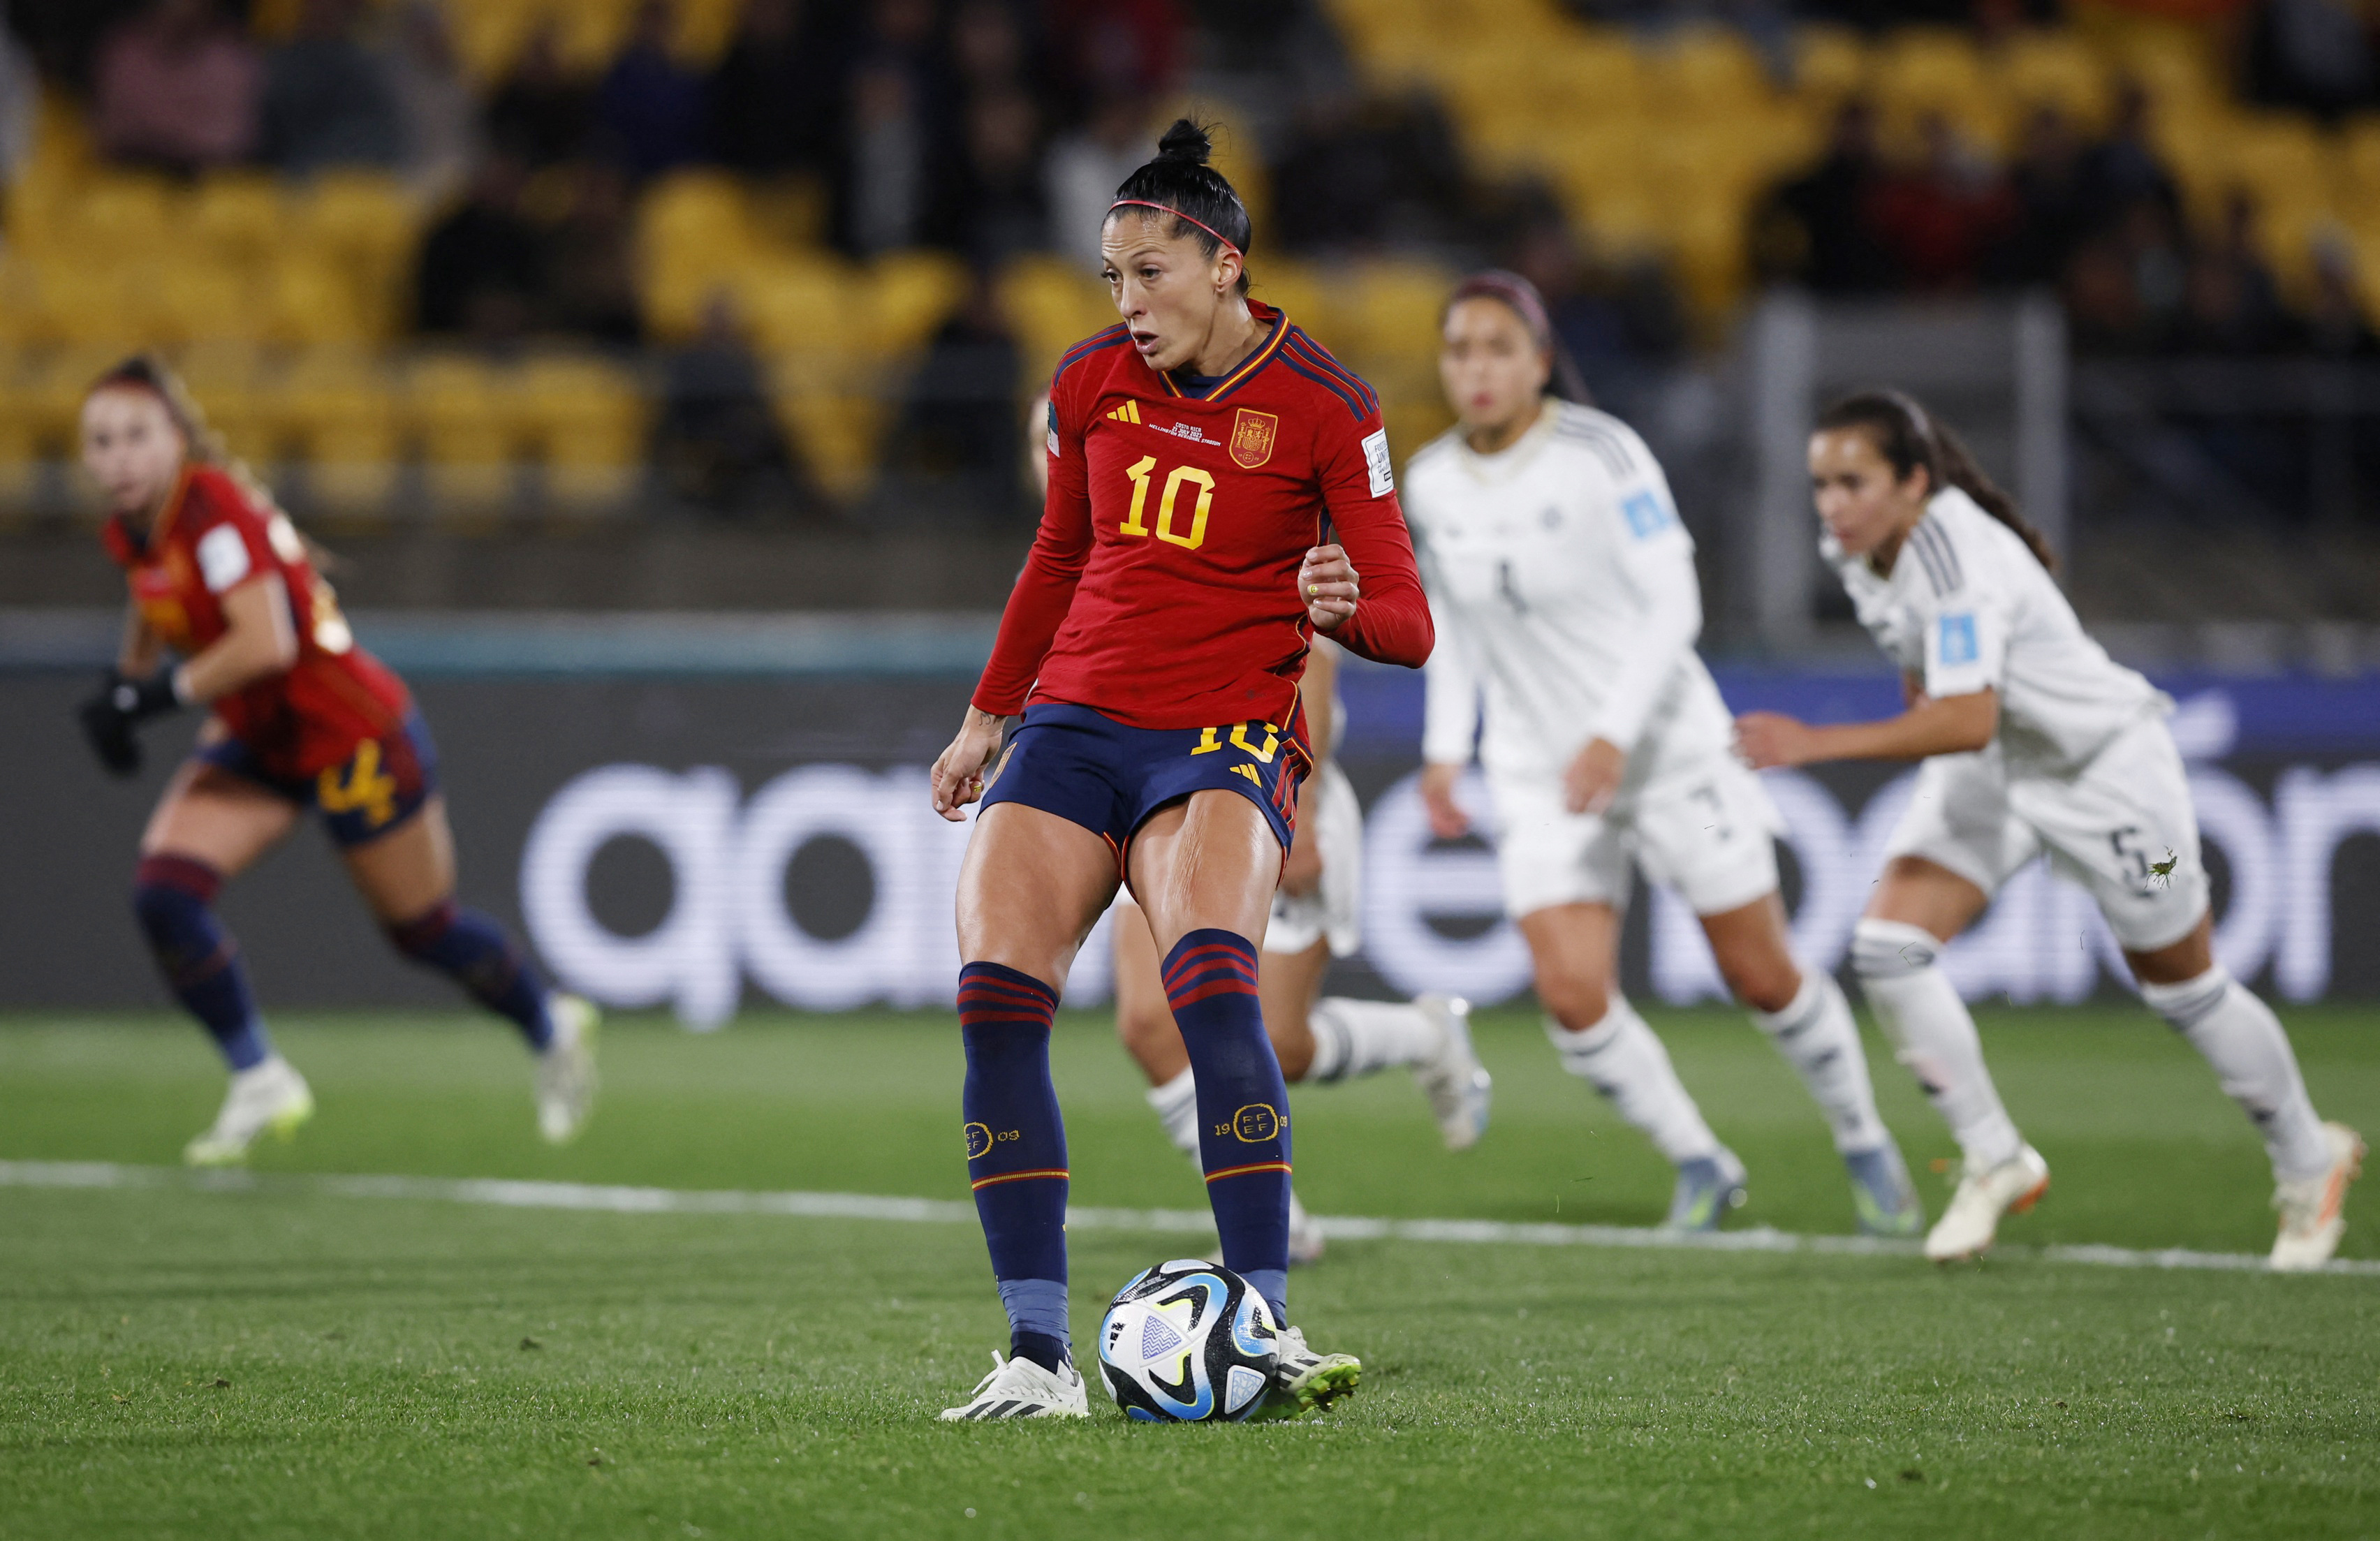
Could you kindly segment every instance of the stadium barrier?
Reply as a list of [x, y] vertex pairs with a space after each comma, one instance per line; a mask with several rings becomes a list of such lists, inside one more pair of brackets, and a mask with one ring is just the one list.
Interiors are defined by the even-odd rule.
[[[956, 971], [950, 897], [967, 833], [927, 807], [925, 770], [958, 719], [985, 625], [970, 616], [868, 632], [804, 620], [724, 629], [616, 621], [576, 642], [550, 623], [517, 636], [363, 617], [360, 629], [412, 677], [438, 739], [464, 863], [463, 893], [518, 924], [560, 980], [614, 1006], [663, 1008], [701, 1027], [770, 1001], [808, 1010], [946, 1004]], [[2287, 1000], [2380, 996], [2380, 675], [2167, 678], [2216, 877], [2220, 953], [2237, 972]], [[163, 1003], [124, 898], [140, 827], [190, 722], [153, 730], [151, 768], [131, 783], [103, 778], [74, 734], [70, 706], [90, 686], [63, 646], [0, 671], [0, 703], [17, 727], [0, 756], [12, 794], [0, 1009]], [[1340, 965], [1334, 988], [1376, 994], [1445, 989], [1493, 1002], [1526, 988], [1526, 956], [1499, 908], [1493, 859], [1482, 843], [1430, 840], [1414, 783], [1421, 698], [1416, 675], [1362, 665], [1348, 671], [1345, 765], [1367, 807], [1363, 953]], [[265, 999], [277, 1007], [446, 1002], [442, 984], [407, 970], [380, 940], [320, 840], [308, 835], [232, 887], [225, 904]], [[1893, 767], [1827, 767], [1767, 779], [1786, 820], [1787, 888], [1797, 949], [1813, 964], [1838, 967], [1910, 779]], [[1948, 955], [1952, 977], [1970, 997], [2070, 1001], [2122, 987], [2120, 958], [2086, 896], [2035, 864]], [[1633, 905], [1623, 940], [1623, 975], [1632, 992], [1675, 1002], [1716, 996], [1718, 985], [1691, 915], [1658, 892]], [[1875, 672], [1720, 669], [1729, 701], [1836, 719], [1890, 710], [1895, 684]], [[1079, 1004], [1108, 994], [1104, 935], [1086, 946], [1067, 992]]]

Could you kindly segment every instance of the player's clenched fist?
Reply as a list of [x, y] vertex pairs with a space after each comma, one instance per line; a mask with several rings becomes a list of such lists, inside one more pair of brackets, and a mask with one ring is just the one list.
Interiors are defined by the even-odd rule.
[[1333, 544], [1313, 547], [1305, 554], [1297, 577], [1301, 595], [1305, 600], [1308, 616], [1317, 630], [1327, 633], [1337, 628], [1354, 613], [1360, 598], [1360, 578], [1342, 548]]
[[1001, 748], [1005, 719], [969, 706], [958, 734], [934, 763], [929, 780], [932, 808], [948, 821], [964, 821], [963, 808], [980, 798], [986, 783], [985, 773]]

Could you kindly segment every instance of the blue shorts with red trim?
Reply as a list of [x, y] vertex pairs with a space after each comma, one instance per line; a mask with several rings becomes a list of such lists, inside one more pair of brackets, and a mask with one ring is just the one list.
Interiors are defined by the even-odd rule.
[[983, 807], [1012, 801], [1056, 815], [1100, 835], [1115, 854], [1121, 871], [1133, 834], [1157, 810], [1202, 790], [1227, 790], [1245, 796], [1261, 810], [1286, 855], [1293, 836], [1298, 790], [1312, 765], [1301, 710], [1287, 724], [1255, 722], [1179, 731], [1129, 728], [1087, 707], [1044, 702], [1027, 707], [981, 797]]
[[359, 742], [343, 765], [327, 769], [312, 779], [285, 777], [265, 770], [248, 744], [230, 736], [197, 749], [198, 759], [262, 786], [298, 806], [319, 809], [332, 842], [343, 849], [360, 845], [391, 832], [410, 819], [439, 788], [437, 750], [419, 711], [410, 712], [398, 734]]

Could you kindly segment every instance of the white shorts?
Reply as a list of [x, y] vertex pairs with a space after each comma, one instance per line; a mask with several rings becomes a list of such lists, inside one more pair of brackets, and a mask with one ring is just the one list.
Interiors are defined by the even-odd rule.
[[1560, 778], [1488, 775], [1498, 817], [1498, 862], [1507, 913], [1514, 918], [1560, 904], [1592, 903], [1624, 907], [1631, 893], [1630, 861], [1640, 863], [1648, 880], [1673, 889], [1698, 916], [1725, 913], [1751, 903], [1779, 887], [1774, 839], [1784, 831], [1783, 820], [1756, 775], [1733, 757], [1721, 752], [1691, 763], [1624, 795], [1607, 815], [1574, 815], [1566, 810]]
[[2090, 891], [2120, 944], [2131, 952], [2154, 952], [2186, 938], [2208, 909], [2210, 891], [2184, 765], [2163, 720], [2152, 717], [2119, 734], [2076, 774], [2010, 776], [1997, 745], [1980, 752], [1934, 758], [1922, 766], [1911, 802], [1889, 840], [1887, 856], [1914, 855], [1937, 863], [1990, 893], [2045, 850], [2053, 868]]
[[[1303, 953], [1327, 938], [1333, 957], [1349, 957], [1360, 950], [1361, 938], [1359, 919], [1364, 821], [1360, 800], [1337, 763], [1326, 759], [1317, 772], [1316, 835], [1322, 863], [1321, 882], [1313, 893], [1295, 897], [1277, 889], [1261, 951], [1291, 954]], [[1120, 887], [1111, 907], [1137, 910], [1129, 890]]]

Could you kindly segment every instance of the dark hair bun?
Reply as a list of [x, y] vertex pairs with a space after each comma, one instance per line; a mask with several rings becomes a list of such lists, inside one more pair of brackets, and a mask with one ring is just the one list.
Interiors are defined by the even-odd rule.
[[1188, 117], [1176, 120], [1159, 140], [1159, 159], [1204, 165], [1208, 162], [1212, 147], [1209, 130]]

